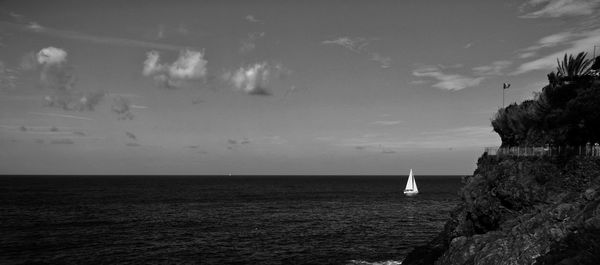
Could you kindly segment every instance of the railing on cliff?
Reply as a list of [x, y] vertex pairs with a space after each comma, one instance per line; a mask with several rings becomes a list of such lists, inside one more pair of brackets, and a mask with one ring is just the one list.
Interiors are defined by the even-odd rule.
[[594, 145], [577, 146], [557, 146], [549, 147], [551, 146], [541, 147], [485, 147], [483, 152], [488, 154], [486, 155], [499, 156], [533, 156], [537, 157], [550, 156], [581, 156], [600, 157], [600, 145], [596, 144]]

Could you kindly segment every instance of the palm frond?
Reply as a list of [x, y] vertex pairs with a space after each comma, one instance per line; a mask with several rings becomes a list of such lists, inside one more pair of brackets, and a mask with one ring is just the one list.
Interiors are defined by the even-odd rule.
[[562, 77], [567, 77], [569, 78], [583, 76], [590, 74], [591, 69], [590, 67], [593, 61], [589, 59], [586, 59], [587, 53], [581, 52], [575, 57], [572, 55], [567, 56], [565, 53], [563, 60], [561, 62], [558, 58], [557, 61], [558, 65], [557, 70], [557, 76]]

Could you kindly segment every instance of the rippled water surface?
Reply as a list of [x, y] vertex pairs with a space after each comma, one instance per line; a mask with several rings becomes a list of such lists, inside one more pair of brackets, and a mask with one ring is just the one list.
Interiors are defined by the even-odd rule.
[[13, 264], [37, 262], [53, 264], [60, 263], [122, 263], [159, 264], [181, 263], [196, 264], [341, 264], [401, 260], [412, 247], [426, 243], [440, 231], [451, 210], [459, 201], [457, 193], [460, 187], [460, 176], [416, 176], [422, 194], [409, 198], [401, 194], [407, 177], [360, 176], [294, 177], [209, 177], [137, 176], [130, 177], [0, 177], [0, 264]]

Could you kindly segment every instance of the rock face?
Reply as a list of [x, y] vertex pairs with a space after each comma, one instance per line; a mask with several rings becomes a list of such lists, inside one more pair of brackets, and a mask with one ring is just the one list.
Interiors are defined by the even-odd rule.
[[463, 178], [464, 185], [460, 192], [462, 202], [453, 212], [444, 229], [436, 238], [426, 245], [415, 249], [405, 258], [403, 265], [424, 264], [448, 265], [453, 264], [600, 264], [600, 159], [580, 157], [565, 158], [523, 157], [499, 157], [483, 155], [478, 162], [478, 167], [472, 176]]

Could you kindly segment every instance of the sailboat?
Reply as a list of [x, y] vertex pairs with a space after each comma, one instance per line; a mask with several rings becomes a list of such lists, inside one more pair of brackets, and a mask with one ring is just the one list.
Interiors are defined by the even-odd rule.
[[412, 169], [411, 168], [410, 172], [404, 192], [405, 195], [408, 196], [413, 196], [418, 194], [418, 190], [417, 185], [415, 179], [413, 175]]

